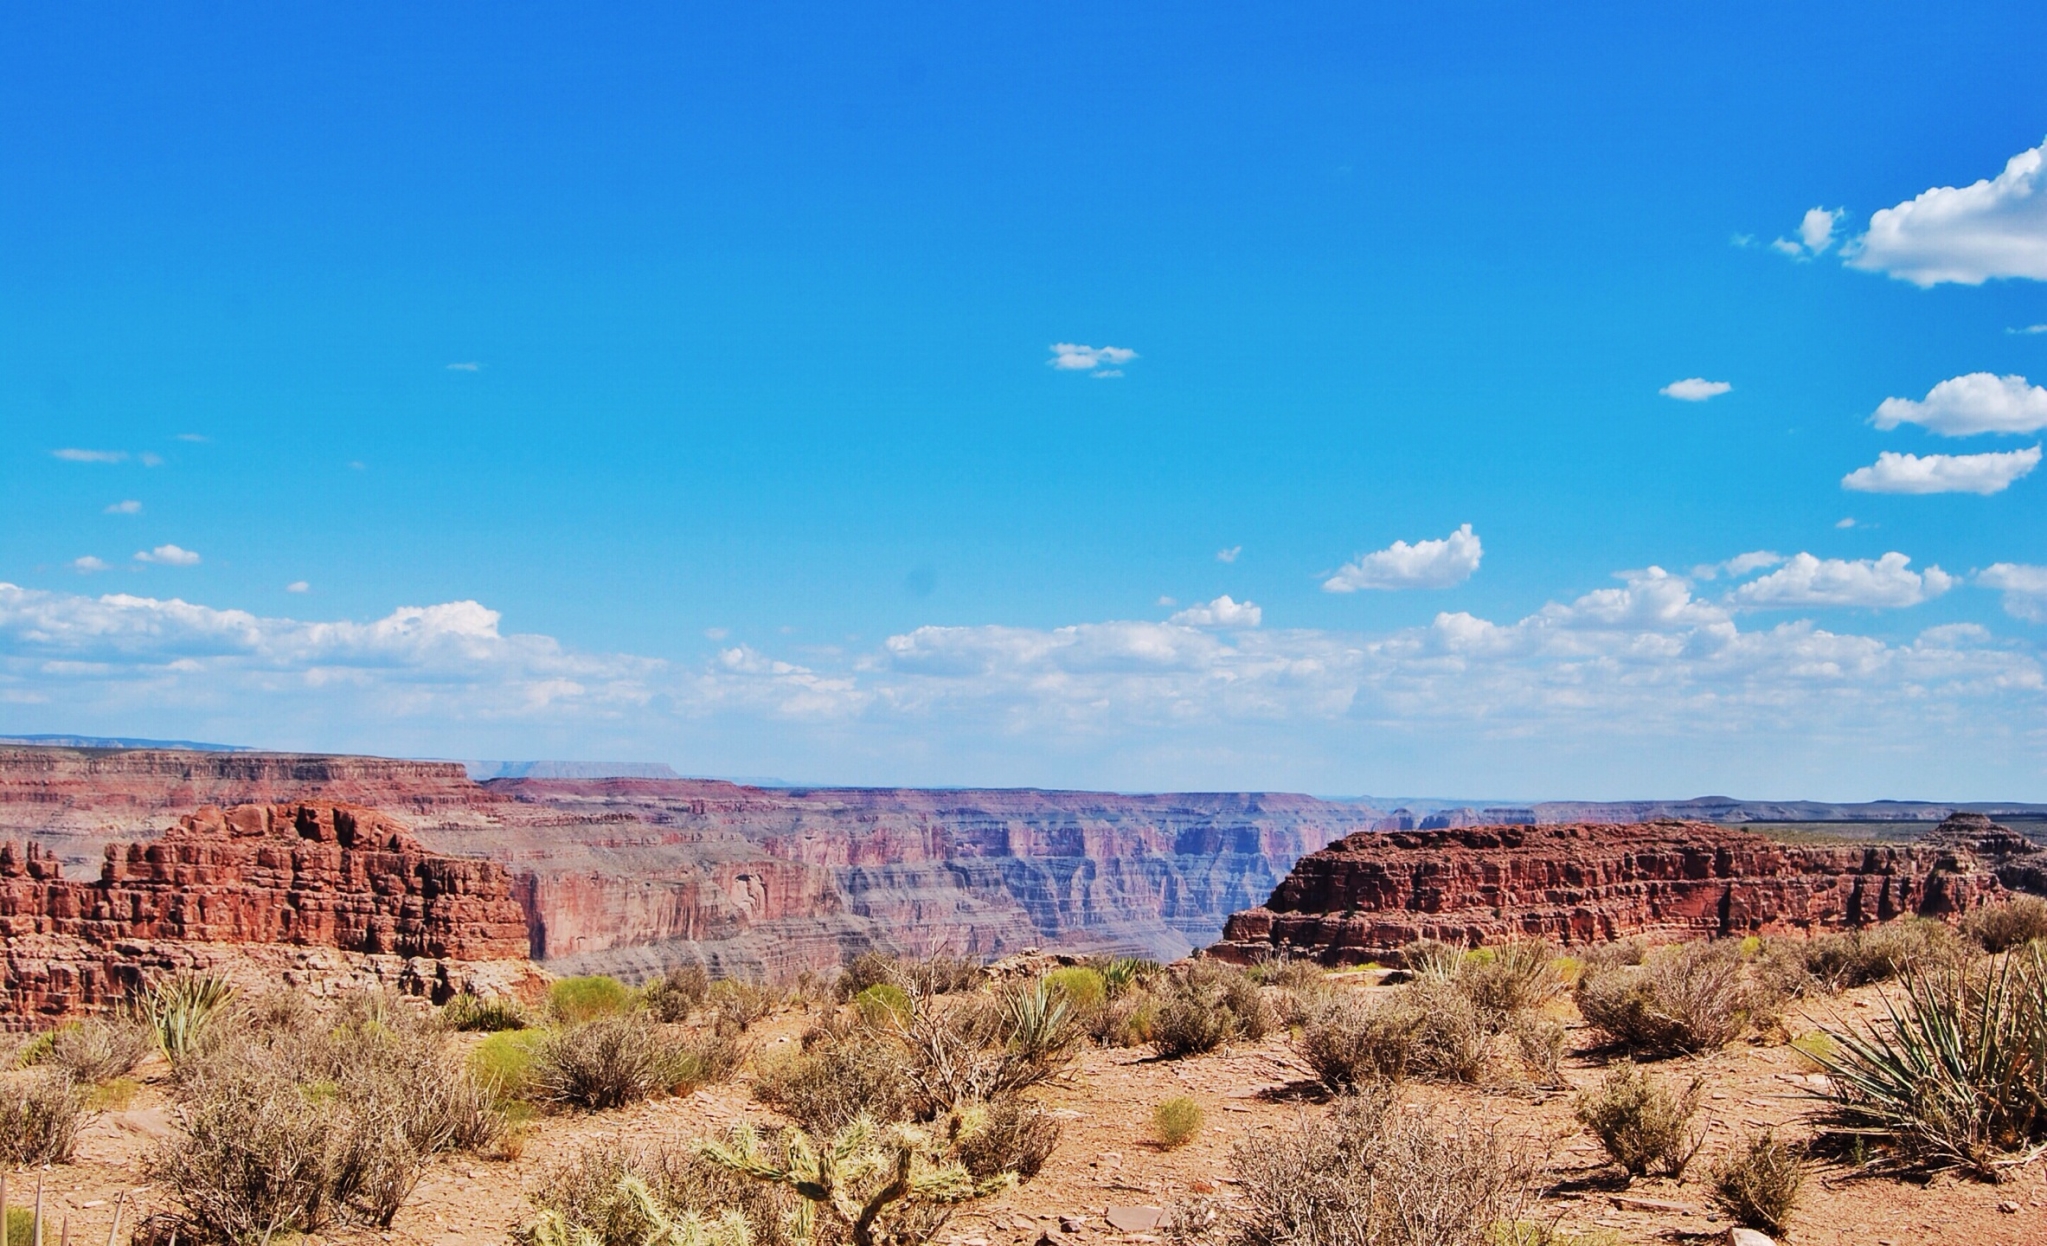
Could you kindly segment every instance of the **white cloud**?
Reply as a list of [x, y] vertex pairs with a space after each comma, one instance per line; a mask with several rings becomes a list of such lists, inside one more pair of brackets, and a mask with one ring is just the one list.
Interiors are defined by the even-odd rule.
[[1884, 451], [1874, 465], [1858, 469], [1843, 477], [1842, 487], [1864, 493], [1928, 494], [1962, 492], [1990, 495], [2001, 491], [2031, 471], [2041, 459], [2040, 445], [2021, 450], [1970, 455], [1919, 455]]
[[175, 435], [175, 439], [182, 442], [193, 443], [205, 443], [209, 441], [209, 438], [203, 435], [195, 433], [182, 433]]
[[109, 564], [95, 556], [87, 555], [73, 560], [70, 565], [77, 572], [81, 574], [90, 574], [109, 570]]
[[1121, 366], [1138, 357], [1134, 350], [1113, 346], [1094, 347], [1075, 343], [1058, 343], [1051, 346], [1053, 356], [1047, 363], [1056, 369], [1066, 371], [1088, 371], [1099, 377], [1122, 376]]
[[2047, 427], [2047, 388], [2029, 385], [2025, 377], [2017, 375], [1998, 376], [1987, 372], [1976, 372], [1941, 381], [1932, 388], [1923, 401], [1894, 397], [1884, 399], [1871, 419], [1879, 429], [1892, 429], [1903, 423], [1915, 423], [1944, 436], [1961, 436], [1985, 432], [2028, 433]]
[[202, 560], [199, 554], [172, 544], [164, 544], [147, 551], [138, 551], [134, 556], [135, 561], [142, 563], [187, 567], [199, 564]]
[[1993, 278], [2047, 279], [2047, 142], [2011, 157], [2000, 175], [1962, 187], [1937, 187], [1924, 191], [1914, 199], [1873, 213], [1867, 232], [1846, 249], [1850, 266], [1884, 273], [1926, 287], [1945, 282], [1976, 285]]
[[104, 513], [130, 515], [137, 514], [142, 511], [142, 504], [137, 500], [130, 499], [111, 504], [104, 508]]
[[1778, 238], [1770, 244], [1781, 253], [1801, 259], [1810, 259], [1830, 249], [1837, 224], [1846, 213], [1843, 209], [1830, 210], [1817, 207], [1807, 210], [1801, 220], [1798, 239]]
[[1233, 564], [1238, 558], [1242, 549], [1242, 545], [1238, 545], [1218, 550], [1215, 555], [1216, 560], [1228, 564]]
[[1845, 517], [1834, 524], [1836, 529], [1844, 530], [1857, 528], [1858, 524], [1857, 520], [1852, 517]]
[[2047, 322], [2018, 328], [2007, 328], [2006, 333], [2017, 335], [2030, 335], [2047, 334]]
[[64, 461], [82, 463], [117, 463], [125, 461], [129, 457], [126, 451], [98, 450], [75, 448], [61, 448], [51, 452], [54, 457]]
[[1204, 628], [1240, 628], [1257, 627], [1262, 619], [1262, 609], [1250, 601], [1239, 603], [1227, 595], [1223, 595], [1204, 605], [1196, 605], [1173, 614], [1168, 621], [1178, 626]]
[[1724, 573], [1734, 578], [1741, 578], [1756, 570], [1776, 565], [1785, 561], [1783, 556], [1772, 551], [1759, 551], [1742, 553], [1720, 563], [1703, 565], [1693, 568], [1692, 575], [1696, 579], [1711, 580]]
[[446, 370], [475, 373], [479, 371], [482, 365], [477, 362], [457, 362], [446, 364]]
[[1713, 381], [1698, 377], [1677, 380], [1659, 389], [1659, 394], [1687, 402], [1700, 402], [1731, 391], [1732, 384], [1722, 381]]
[[1480, 540], [1468, 522], [1441, 540], [1422, 540], [1412, 544], [1396, 539], [1389, 548], [1362, 555], [1336, 572], [1322, 584], [1325, 591], [1345, 593], [1365, 589], [1448, 588], [1466, 580], [1478, 569], [1483, 552]]
[[1731, 596], [1736, 603], [1753, 608], [1825, 607], [1900, 608], [1914, 606], [1946, 592], [1956, 580], [1936, 566], [1929, 566], [1923, 574], [1909, 570], [1910, 557], [1892, 551], [1875, 560], [1820, 559], [1803, 551], [1789, 559], [1780, 569], [1741, 586]]
[[144, 452], [138, 456], [138, 461], [146, 467], [154, 467], [161, 466], [164, 461], [162, 457], [152, 452]]
[[304, 594], [310, 591], [309, 581], [299, 580], [286, 584], [284, 592], [296, 594]]
[[1979, 573], [1975, 581], [1979, 586], [2003, 591], [2003, 608], [2011, 616], [2035, 622], [2047, 622], [2047, 566], [2007, 563], [1996, 563]]

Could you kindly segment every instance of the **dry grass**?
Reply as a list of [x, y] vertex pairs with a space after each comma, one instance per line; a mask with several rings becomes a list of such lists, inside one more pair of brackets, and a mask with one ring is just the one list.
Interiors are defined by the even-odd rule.
[[1625, 1060], [1611, 1068], [1598, 1086], [1577, 1096], [1576, 1119], [1601, 1142], [1611, 1160], [1633, 1177], [1659, 1172], [1678, 1180], [1704, 1142], [1704, 1128], [1693, 1123], [1702, 1095], [1702, 1081], [1694, 1080], [1683, 1091], [1673, 1091]]
[[63, 1068], [35, 1069], [0, 1084], [0, 1155], [11, 1168], [70, 1162], [83, 1115], [84, 1093]]
[[143, 1023], [118, 1015], [105, 1018], [90, 1018], [62, 1026], [31, 1045], [23, 1054], [23, 1062], [64, 1071], [75, 1081], [90, 1087], [127, 1075], [156, 1047], [154, 1032]]
[[1712, 1202], [1737, 1223], [1781, 1239], [1787, 1234], [1789, 1216], [1798, 1203], [1803, 1184], [1803, 1168], [1795, 1151], [1766, 1132], [1741, 1141], [1715, 1164], [1711, 1172]]
[[1967, 915], [1962, 924], [1962, 933], [1990, 953], [2002, 953], [2036, 940], [2047, 940], [2047, 901], [2032, 895], [2017, 895], [2008, 900], [1978, 909]]
[[559, 1106], [599, 1110], [615, 1108], [655, 1096], [687, 1080], [690, 1071], [679, 1067], [678, 1056], [657, 1025], [632, 1016], [607, 1016], [546, 1035], [537, 1047], [529, 1077], [530, 1095], [538, 1101]]

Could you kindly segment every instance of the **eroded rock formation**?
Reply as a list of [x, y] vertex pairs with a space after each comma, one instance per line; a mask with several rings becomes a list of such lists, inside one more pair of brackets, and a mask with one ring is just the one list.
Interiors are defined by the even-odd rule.
[[1231, 916], [1214, 954], [1237, 960], [1258, 959], [1280, 950], [1338, 965], [1387, 958], [1407, 942], [1426, 937], [1470, 946], [1538, 935], [1571, 945], [1636, 935], [1677, 939], [1774, 932], [1837, 930], [1907, 915], [1952, 916], [2040, 877], [2044, 854], [2024, 838], [1978, 814], [1957, 814], [1918, 844], [1787, 844], [1731, 827], [1693, 821], [1485, 827], [1355, 834], [1301, 859], [1264, 905]]
[[[67, 880], [59, 861], [34, 842], [0, 844], [0, 998], [11, 1018], [54, 1017], [115, 1002], [136, 988], [149, 971], [224, 963], [235, 948], [270, 949], [249, 954], [310, 975], [321, 968], [436, 994], [453, 990], [465, 962], [526, 961], [529, 945], [527, 921], [505, 869], [493, 862], [453, 858], [426, 850], [402, 823], [375, 810], [347, 804], [302, 802], [202, 808], [148, 843], [107, 846], [97, 881]], [[341, 956], [321, 958], [285, 953], [288, 948], [328, 950]]]

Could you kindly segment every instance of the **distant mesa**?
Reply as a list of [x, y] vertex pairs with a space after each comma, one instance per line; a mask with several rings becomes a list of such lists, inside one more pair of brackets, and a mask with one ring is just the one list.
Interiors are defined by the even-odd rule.
[[59, 734], [35, 734], [31, 735], [0, 736], [0, 746], [33, 746], [93, 750], [145, 750], [160, 749], [208, 752], [252, 752], [257, 750], [244, 746], [180, 740], [162, 740], [121, 737], [95, 737]]
[[666, 763], [563, 761], [466, 761], [462, 763], [471, 779], [481, 782], [496, 779], [534, 779], [587, 780], [615, 778], [678, 780], [683, 778]]

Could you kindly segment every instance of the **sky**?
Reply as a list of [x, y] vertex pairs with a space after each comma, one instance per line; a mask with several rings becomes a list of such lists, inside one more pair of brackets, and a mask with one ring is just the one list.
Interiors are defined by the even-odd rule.
[[833, 783], [1465, 794], [1517, 798], [1758, 797], [2047, 800], [2047, 96], [2038, 87], [2047, 8], [2021, 4], [1328, 5], [158, 6], [84, 3], [0, 11], [0, 731], [205, 739], [275, 748], [445, 757], [665, 761], [681, 772]]

